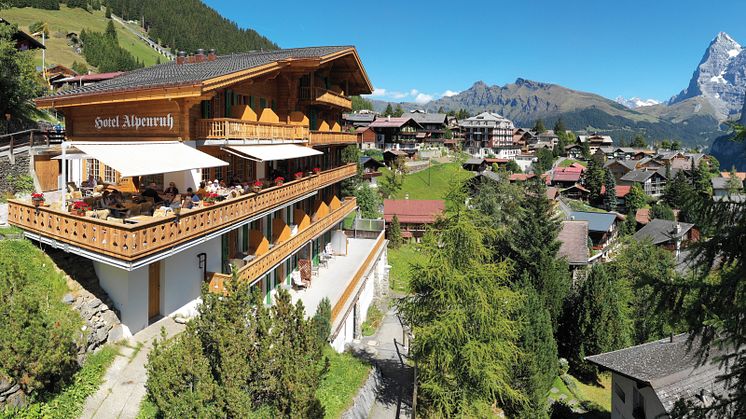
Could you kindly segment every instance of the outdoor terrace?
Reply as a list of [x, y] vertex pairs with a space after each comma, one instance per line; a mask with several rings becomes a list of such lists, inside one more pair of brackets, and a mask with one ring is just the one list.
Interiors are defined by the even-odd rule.
[[24, 230], [27, 236], [57, 246], [71, 247], [115, 258], [129, 264], [150, 255], [169, 250], [176, 246], [223, 229], [248, 218], [302, 197], [356, 174], [356, 164], [349, 164], [283, 184], [223, 200], [210, 206], [182, 210], [177, 223], [174, 215], [159, 217], [142, 216], [135, 220], [121, 220], [117, 222], [78, 215], [46, 205], [35, 208], [32, 202], [10, 199], [8, 222]]

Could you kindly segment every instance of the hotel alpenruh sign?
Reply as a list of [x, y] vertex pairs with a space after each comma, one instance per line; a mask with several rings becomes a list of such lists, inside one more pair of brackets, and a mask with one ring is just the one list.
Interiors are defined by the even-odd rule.
[[152, 137], [175, 137], [180, 135], [180, 122], [178, 106], [171, 102], [145, 103], [79, 107], [81, 108], [72, 109], [72, 115], [67, 117], [73, 121], [72, 128], [73, 136]]

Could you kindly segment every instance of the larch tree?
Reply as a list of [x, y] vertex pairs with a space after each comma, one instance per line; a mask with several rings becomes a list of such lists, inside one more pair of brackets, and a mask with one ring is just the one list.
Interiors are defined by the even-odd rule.
[[394, 249], [399, 247], [402, 243], [402, 236], [400, 223], [397, 215], [393, 215], [391, 223], [389, 227], [388, 234], [389, 245]]
[[616, 182], [614, 177], [609, 168], [605, 169], [604, 183], [605, 189], [604, 202], [604, 206], [607, 211], [615, 211], [618, 204], [616, 194]]

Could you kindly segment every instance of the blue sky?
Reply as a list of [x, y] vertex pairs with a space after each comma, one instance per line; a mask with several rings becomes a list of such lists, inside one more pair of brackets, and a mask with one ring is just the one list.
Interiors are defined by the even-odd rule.
[[236, 0], [204, 0], [208, 4], [242, 27], [253, 28], [283, 47], [355, 44], [380, 99], [399, 101], [422, 101], [467, 89], [477, 80], [500, 85], [513, 82], [518, 77], [559, 84], [569, 88], [591, 92], [614, 99], [617, 95], [665, 100], [686, 87], [707, 46], [719, 31], [727, 32], [738, 42], [746, 45], [746, 27], [743, 23], [746, 1], [730, 0], [704, 1], [682, 0], [613, 1], [609, 0], [440, 1], [348, 1], [329, 0], [317, 2], [299, 1], [252, 2]]

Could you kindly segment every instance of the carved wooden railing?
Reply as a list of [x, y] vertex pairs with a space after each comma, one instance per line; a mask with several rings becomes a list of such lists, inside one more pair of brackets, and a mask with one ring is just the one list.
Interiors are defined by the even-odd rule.
[[304, 140], [308, 138], [309, 134], [309, 128], [305, 125], [296, 125], [277, 123], [260, 122], [229, 118], [215, 118], [211, 119], [201, 119], [197, 120], [196, 132], [197, 138], [204, 139], [255, 139], [259, 140], [264, 139]]
[[9, 223], [29, 232], [95, 252], [127, 261], [133, 261], [205, 235], [308, 194], [321, 188], [331, 185], [356, 174], [356, 164], [348, 164], [319, 174], [286, 183], [282, 185], [219, 202], [212, 206], [189, 210], [183, 209], [177, 224], [174, 216], [159, 218], [133, 224], [124, 224], [80, 216], [47, 207], [40, 207], [38, 213], [31, 203], [14, 200], [9, 201]]
[[385, 233], [383, 230], [379, 235], [373, 247], [367, 256], [365, 261], [356, 272], [351, 281], [347, 285], [341, 297], [334, 304], [332, 311], [332, 324], [335, 321], [345, 307], [347, 301], [358, 286], [366, 271], [385, 242]]
[[301, 87], [300, 90], [299, 99], [302, 100], [322, 103], [337, 106], [348, 110], [352, 108], [351, 100], [344, 96], [323, 88], [317, 87], [312, 88], [310, 87]]
[[[287, 240], [274, 246], [266, 253], [255, 258], [237, 271], [238, 279], [251, 281], [258, 278], [277, 265], [299, 248], [319, 236], [325, 231], [337, 224], [341, 223], [347, 215], [354, 211], [357, 206], [355, 198], [346, 198], [340, 207], [318, 221], [312, 223], [306, 228]], [[210, 280], [210, 291], [218, 293], [224, 292], [224, 282], [231, 279], [231, 275], [218, 273], [212, 273]]]
[[340, 132], [312, 131], [310, 131], [310, 145], [344, 144], [353, 144], [357, 142], [357, 135], [353, 133]]

